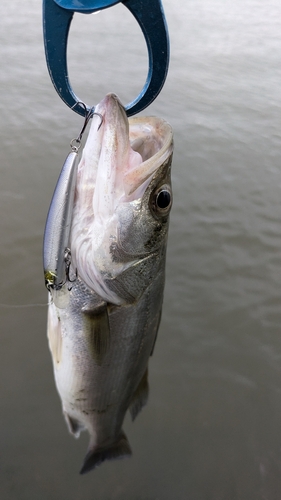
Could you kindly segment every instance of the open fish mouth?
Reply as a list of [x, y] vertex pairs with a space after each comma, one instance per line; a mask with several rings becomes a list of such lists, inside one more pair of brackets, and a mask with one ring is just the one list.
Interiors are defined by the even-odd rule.
[[[125, 211], [129, 219], [132, 215], [129, 206], [141, 206], [143, 196], [155, 173], [171, 155], [172, 147], [172, 130], [166, 122], [155, 117], [139, 117], [128, 119], [124, 108], [116, 95], [108, 94], [96, 108], [86, 144], [78, 167], [70, 246], [74, 265], [80, 277], [88, 287], [97, 293], [105, 300], [114, 304], [121, 304], [125, 299], [108, 288], [108, 282], [124, 272], [129, 267], [139, 262], [140, 257], [145, 258], [152, 250], [143, 248], [131, 251], [126, 238], [121, 238], [125, 228], [120, 213]], [[118, 262], [116, 258], [117, 254], [128, 257]], [[102, 115], [102, 124], [99, 122]]]

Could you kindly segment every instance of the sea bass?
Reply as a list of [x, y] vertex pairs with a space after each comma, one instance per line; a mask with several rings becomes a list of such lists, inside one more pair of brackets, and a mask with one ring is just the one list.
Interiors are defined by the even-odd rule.
[[48, 315], [48, 339], [53, 361], [55, 379], [68, 429], [77, 438], [82, 430], [87, 430], [90, 436], [89, 446], [81, 471], [85, 473], [108, 459], [122, 458], [131, 454], [131, 449], [122, 426], [128, 408], [133, 420], [148, 400], [148, 361], [153, 351], [161, 316], [164, 284], [165, 262], [169, 215], [172, 204], [171, 179], [171, 163], [173, 147], [172, 128], [164, 120], [154, 117], [135, 117], [128, 120], [126, 113], [117, 96], [109, 94], [96, 107], [89, 133], [75, 177], [71, 225], [67, 250], [68, 254], [66, 282], [53, 294], [50, 301]]

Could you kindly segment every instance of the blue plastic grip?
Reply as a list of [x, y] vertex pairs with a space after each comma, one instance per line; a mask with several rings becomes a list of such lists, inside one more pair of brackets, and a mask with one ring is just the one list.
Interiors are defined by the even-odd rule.
[[70, 10], [74, 12], [88, 13], [92, 13], [102, 9], [107, 8], [121, 2], [123, 0], [54, 0], [59, 6], [65, 9]]
[[[107, 8], [121, 1], [119, 0], [43, 0], [43, 25], [45, 50], [47, 65], [52, 82], [61, 99], [71, 108], [75, 105], [74, 111], [85, 117], [85, 109], [77, 103], [83, 99], [78, 98], [73, 91], [69, 81], [67, 66], [67, 41], [70, 26], [74, 12], [91, 13], [101, 9]], [[162, 5], [161, 0], [122, 0], [123, 4], [131, 11], [142, 29], [147, 45], [149, 60], [149, 69], [146, 81], [142, 90], [135, 100], [124, 107], [129, 117], [145, 109], [159, 94], [164, 84], [167, 74], [169, 62], [169, 42], [168, 31]], [[87, 106], [88, 112], [93, 106]]]

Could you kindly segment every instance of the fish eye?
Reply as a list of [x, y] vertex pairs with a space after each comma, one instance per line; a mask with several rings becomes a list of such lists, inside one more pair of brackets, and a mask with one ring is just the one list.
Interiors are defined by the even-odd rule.
[[157, 194], [156, 199], [156, 204], [159, 209], [166, 209], [169, 207], [171, 200], [171, 195], [169, 191], [164, 189]]
[[153, 211], [156, 215], [168, 215], [169, 212], [172, 204], [172, 196], [171, 189], [169, 185], [165, 184], [166, 185], [163, 185], [154, 192], [152, 198], [151, 203]]

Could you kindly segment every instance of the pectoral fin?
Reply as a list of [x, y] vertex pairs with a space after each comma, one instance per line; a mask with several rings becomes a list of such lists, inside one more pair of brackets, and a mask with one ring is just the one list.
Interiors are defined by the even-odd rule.
[[97, 307], [94, 311], [87, 309], [83, 310], [86, 326], [85, 330], [85, 334], [89, 350], [91, 352], [92, 356], [98, 365], [101, 365], [105, 355], [108, 349], [110, 341], [110, 328], [109, 323], [107, 305], [103, 303], [97, 310]]
[[132, 453], [129, 443], [126, 436], [122, 430], [117, 440], [112, 444], [106, 447], [98, 447], [90, 448], [85, 458], [81, 469], [80, 474], [84, 474], [95, 468], [99, 465], [106, 460], [111, 460], [124, 458], [131, 455]]
[[149, 391], [148, 376], [148, 370], [147, 368], [134, 394], [133, 395], [130, 405], [130, 411], [131, 417], [133, 421], [141, 410], [146, 404], [148, 400]]
[[48, 314], [48, 320], [47, 333], [49, 342], [49, 346], [52, 356], [54, 365], [57, 369], [61, 361], [62, 351], [62, 341], [61, 324], [57, 312], [55, 305], [53, 303], [49, 305]]

